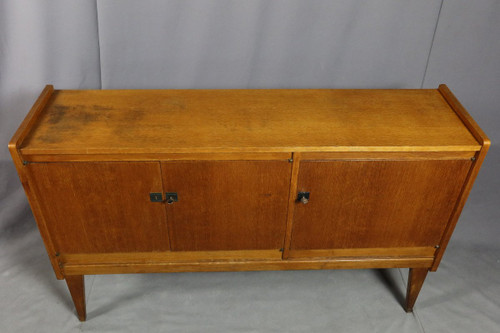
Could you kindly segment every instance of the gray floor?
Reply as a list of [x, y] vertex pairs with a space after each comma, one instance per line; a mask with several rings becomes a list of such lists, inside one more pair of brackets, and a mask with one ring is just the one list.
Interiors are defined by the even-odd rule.
[[106, 332], [389, 332], [500, 332], [500, 245], [498, 241], [500, 209], [500, 178], [497, 170], [500, 160], [500, 151], [492, 149], [477, 181], [446, 254], [438, 271], [428, 275], [413, 314], [406, 314], [401, 307], [408, 270], [334, 270], [320, 271], [193, 273], [86, 276], [88, 321], [82, 324], [78, 321], [65, 283], [55, 278], [23, 192], [11, 163], [0, 163], [0, 332], [76, 332], [83, 331]]

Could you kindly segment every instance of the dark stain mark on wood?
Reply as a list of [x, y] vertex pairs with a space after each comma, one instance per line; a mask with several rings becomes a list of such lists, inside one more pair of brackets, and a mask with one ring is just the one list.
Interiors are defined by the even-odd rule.
[[61, 140], [56, 137], [48, 135], [39, 135], [37, 139], [43, 142], [48, 144], [53, 143], [57, 143], [61, 141]]
[[134, 129], [134, 124], [139, 122], [147, 115], [144, 108], [134, 107], [123, 109], [115, 109], [115, 108], [97, 104], [65, 106], [56, 104], [52, 106], [47, 116], [47, 121], [50, 125], [47, 131], [43, 133], [39, 133], [37, 138], [42, 142], [49, 144], [59, 143], [63, 141], [63, 136], [49, 134], [52, 133], [65, 133], [66, 136], [70, 134], [78, 135], [90, 125], [95, 124], [110, 126], [111, 134], [123, 137], [133, 137], [138, 134]]
[[98, 111], [109, 111], [114, 109], [111, 107], [109, 107], [101, 105], [93, 105], [92, 108], [93, 110]]
[[62, 120], [66, 113], [69, 108], [68, 106], [60, 105], [55, 105], [53, 106], [53, 110], [50, 114], [48, 121], [48, 123], [52, 124], [56, 124], [60, 122]]
[[131, 108], [131, 109], [124, 111], [122, 116], [124, 121], [129, 122], [136, 122], [144, 118], [145, 114], [145, 113], [144, 109], [138, 108]]
[[113, 134], [120, 137], [133, 137], [137, 135], [134, 125], [146, 116], [146, 111], [141, 108], [134, 107], [127, 110], [121, 110], [117, 115], [118, 120], [119, 118], [120, 123], [113, 128]]
[[78, 120], [84, 124], [86, 124], [97, 121], [101, 118], [102, 115], [98, 113], [92, 112], [80, 112], [76, 114]]
[[[155, 107], [162, 111], [169, 112], [181, 111], [186, 109], [186, 104], [184, 100], [183, 99], [173, 98], [167, 98], [156, 104], [153, 106]], [[148, 104], [143, 104], [147, 108], [151, 106]]]

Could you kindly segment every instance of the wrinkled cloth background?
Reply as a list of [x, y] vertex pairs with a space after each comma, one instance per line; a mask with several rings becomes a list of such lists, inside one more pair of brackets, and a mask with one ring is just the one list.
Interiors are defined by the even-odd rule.
[[[0, 332], [342, 332], [500, 332], [499, 162], [500, 124], [500, 2], [495, 0], [431, 0], [427, 1], [393, 0], [257, 0], [253, 1], [219, 0], [120, 1], [116, 0], [62, 1], [0, 0]], [[428, 275], [413, 314], [407, 314], [401, 309], [408, 270], [336, 270], [314, 271], [194, 273], [86, 276], [88, 322], [79, 323], [65, 282], [56, 280], [24, 194], [7, 151], [7, 142], [45, 85], [51, 83], [57, 89], [182, 88], [437, 88], [439, 83], [446, 83], [490, 137], [493, 143], [438, 271]]]

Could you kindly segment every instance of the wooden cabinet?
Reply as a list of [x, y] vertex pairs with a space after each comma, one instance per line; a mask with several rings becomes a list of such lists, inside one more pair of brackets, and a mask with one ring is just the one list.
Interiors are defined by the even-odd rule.
[[119, 90], [96, 91], [56, 90], [47, 86], [9, 143], [9, 148], [31, 206], [57, 278], [66, 280], [80, 319], [86, 320], [83, 275], [120, 273], [358, 268], [410, 267], [406, 310], [411, 311], [428, 271], [437, 269], [469, 192], [490, 144], [486, 136], [447, 88], [444, 84], [436, 90]]

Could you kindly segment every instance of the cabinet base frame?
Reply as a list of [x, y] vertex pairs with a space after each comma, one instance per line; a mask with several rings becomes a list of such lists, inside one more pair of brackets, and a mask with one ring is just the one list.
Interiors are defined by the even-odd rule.
[[338, 257], [340, 258], [308, 259], [293, 259], [285, 260], [277, 259], [233, 260], [182, 261], [176, 262], [135, 262], [80, 264], [63, 263], [62, 268], [80, 321], [86, 321], [84, 275], [108, 274], [143, 273], [192, 272], [240, 271], [289, 270], [336, 269], [357, 269], [410, 268], [406, 301], [404, 308], [406, 312], [411, 312], [415, 303], [428, 271], [432, 265], [434, 257], [368, 257], [364, 258], [356, 257]]
[[75, 264], [64, 264], [62, 268], [64, 275], [122, 274], [137, 273], [157, 273], [180, 272], [243, 271], [288, 270], [334, 269], [399, 268], [431, 268], [433, 261], [433, 257], [409, 257], [391, 258], [387, 257], [359, 258], [355, 258], [343, 257], [345, 258], [325, 259], [302, 259], [278, 260], [248, 260], [211, 261], [159, 262], [129, 263], [125, 262], [119, 263]]

